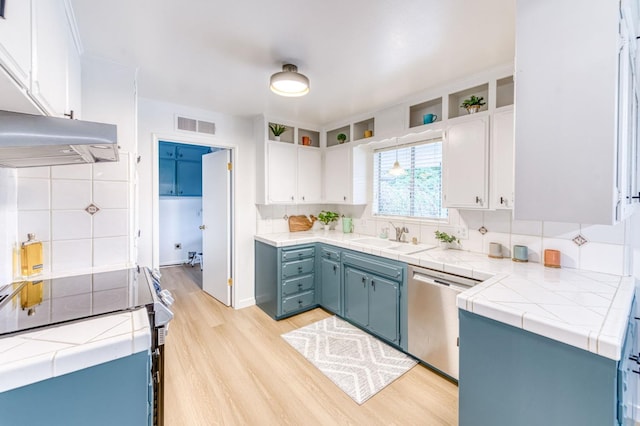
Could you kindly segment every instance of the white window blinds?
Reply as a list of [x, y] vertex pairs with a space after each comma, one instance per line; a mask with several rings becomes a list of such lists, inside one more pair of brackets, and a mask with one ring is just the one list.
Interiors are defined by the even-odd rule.
[[[374, 214], [382, 215], [440, 219], [447, 218], [447, 211], [442, 205], [442, 140], [424, 143], [390, 150], [382, 150], [374, 153]], [[393, 176], [388, 173], [396, 160], [396, 152], [398, 162], [407, 171], [405, 175]]]

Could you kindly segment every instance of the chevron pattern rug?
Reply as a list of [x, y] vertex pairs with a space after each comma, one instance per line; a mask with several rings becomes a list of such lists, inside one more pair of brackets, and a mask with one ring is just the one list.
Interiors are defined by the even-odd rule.
[[323, 373], [358, 404], [362, 404], [389, 384], [416, 365], [416, 361], [405, 354], [343, 320], [334, 316], [281, 335], [285, 340]]

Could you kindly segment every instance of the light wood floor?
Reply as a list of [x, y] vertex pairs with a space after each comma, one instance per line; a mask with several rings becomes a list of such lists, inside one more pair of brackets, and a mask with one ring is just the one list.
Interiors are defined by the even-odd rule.
[[281, 334], [325, 318], [331, 315], [320, 308], [280, 321], [274, 321], [257, 306], [236, 310], [224, 306], [202, 291], [194, 282], [198, 277], [189, 266], [162, 268], [162, 286], [171, 290], [176, 300], [172, 308], [176, 317], [171, 323], [166, 345], [165, 384], [165, 422], [166, 426], [238, 425], [458, 425], [458, 387], [419, 364], [362, 405], [358, 405], [282, 339]]

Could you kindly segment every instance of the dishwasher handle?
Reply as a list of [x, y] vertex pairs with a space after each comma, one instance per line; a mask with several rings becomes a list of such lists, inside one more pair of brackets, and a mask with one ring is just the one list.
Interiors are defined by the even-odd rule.
[[[432, 276], [418, 272], [414, 271], [412, 275], [413, 280], [421, 282], [432, 285], [449, 287], [451, 289], [458, 292], [462, 292], [467, 290], [473, 287], [472, 283], [455, 282], [458, 280], [445, 280], [441, 278]], [[473, 281], [472, 279], [467, 281]]]

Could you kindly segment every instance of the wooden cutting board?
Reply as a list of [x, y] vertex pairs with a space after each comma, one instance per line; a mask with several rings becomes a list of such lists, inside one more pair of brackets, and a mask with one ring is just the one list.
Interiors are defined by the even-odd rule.
[[289, 225], [289, 231], [292, 232], [306, 231], [310, 229], [313, 225], [313, 223], [318, 219], [312, 215], [309, 218], [305, 215], [294, 215], [289, 217], [288, 223]]

